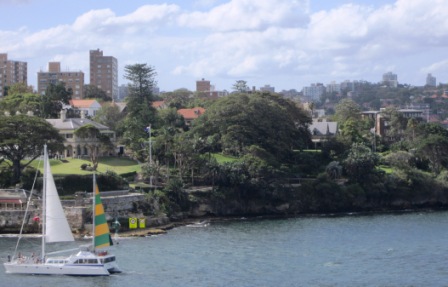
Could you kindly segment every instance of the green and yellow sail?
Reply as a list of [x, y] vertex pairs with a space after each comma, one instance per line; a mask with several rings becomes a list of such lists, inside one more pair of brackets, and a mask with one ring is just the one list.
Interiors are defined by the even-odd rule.
[[103, 207], [99, 191], [98, 185], [95, 183], [95, 203], [94, 212], [95, 212], [94, 216], [95, 220], [94, 235], [95, 235], [94, 240], [94, 248], [102, 248], [110, 246], [110, 232], [109, 228], [104, 211], [104, 207]]

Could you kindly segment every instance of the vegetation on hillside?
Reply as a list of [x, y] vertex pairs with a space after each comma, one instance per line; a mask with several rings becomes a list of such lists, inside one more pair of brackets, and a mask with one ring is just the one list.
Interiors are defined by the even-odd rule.
[[[234, 94], [216, 99], [210, 99], [201, 94], [181, 89], [156, 97], [153, 93], [156, 73], [153, 67], [144, 64], [126, 65], [126, 77], [130, 82], [126, 111], [122, 114], [112, 105], [107, 105], [98, 113], [97, 120], [111, 125], [125, 147], [128, 156], [140, 162], [139, 176], [146, 184], [151, 183], [157, 189], [149, 193], [146, 200], [134, 208], [146, 214], [164, 212], [176, 217], [204, 201], [212, 206], [214, 214], [247, 214], [354, 211], [418, 207], [448, 206], [448, 131], [440, 125], [413, 118], [408, 119], [398, 112], [397, 106], [418, 101], [425, 103], [424, 91], [404, 86], [393, 88], [361, 82], [358, 92], [350, 99], [348, 93], [324, 95], [321, 102], [312, 105], [312, 109], [332, 107], [332, 120], [339, 122], [339, 135], [323, 143], [320, 152], [306, 150], [312, 145], [308, 127], [311, 123], [310, 112], [302, 108], [300, 103], [273, 93], [248, 91], [246, 81], [236, 81]], [[16, 114], [36, 105], [37, 99], [28, 91], [10, 88], [11, 93], [0, 104], [0, 108], [11, 113], [3, 122], [16, 121], [26, 116]], [[378, 108], [386, 100], [392, 103], [382, 113], [388, 124], [385, 136], [380, 137], [373, 134], [374, 121], [361, 116], [360, 111], [369, 108]], [[206, 112], [189, 125], [175, 110], [195, 106], [206, 107]], [[1, 153], [3, 162], [0, 183], [4, 186], [12, 183], [7, 180], [12, 171], [3, 164], [14, 161]], [[15, 138], [25, 138], [20, 128], [10, 137], [9, 148], [25, 146], [25, 142], [10, 141]], [[210, 193], [185, 192], [190, 186], [212, 186]], [[166, 100], [167, 109], [158, 110], [152, 107], [154, 100]], [[1, 136], [0, 151], [7, 151], [6, 136]], [[36, 140], [31, 148], [38, 150], [43, 143]], [[105, 170], [99, 157], [98, 170]], [[42, 118], [55, 112], [53, 111], [39, 114]], [[92, 137], [87, 130], [84, 136]]]

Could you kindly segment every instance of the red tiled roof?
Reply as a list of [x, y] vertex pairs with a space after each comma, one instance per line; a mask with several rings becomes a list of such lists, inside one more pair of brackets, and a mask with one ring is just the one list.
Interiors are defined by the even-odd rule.
[[197, 108], [187, 109], [180, 109], [176, 112], [179, 114], [183, 116], [185, 120], [192, 120], [197, 118], [201, 115], [206, 111], [204, 108], [200, 107], [195, 107]]
[[69, 101], [70, 105], [74, 107], [81, 108], [88, 108], [92, 106], [96, 100], [85, 100], [73, 99]]
[[152, 107], [157, 108], [162, 107], [160, 106], [164, 105], [165, 102], [163, 101], [155, 101], [153, 102], [152, 103]]

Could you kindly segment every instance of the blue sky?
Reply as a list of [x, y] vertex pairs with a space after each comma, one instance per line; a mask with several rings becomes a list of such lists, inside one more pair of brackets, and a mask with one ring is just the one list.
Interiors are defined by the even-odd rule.
[[128, 64], [145, 63], [154, 66], [158, 74], [157, 81], [161, 90], [169, 91], [179, 88], [195, 89], [195, 81], [204, 78], [211, 81], [217, 90], [230, 90], [235, 80], [246, 80], [249, 86], [261, 87], [267, 84], [275, 87], [277, 92], [283, 89], [300, 89], [315, 82], [327, 84], [333, 81], [355, 80], [380, 81], [383, 73], [390, 71], [397, 73], [399, 82], [423, 86], [427, 74], [432, 73], [439, 82], [448, 83], [448, 62], [446, 50], [448, 45], [448, 11], [445, 0], [330, 0], [198, 0], [194, 1], [166, 0], [141, 1], [105, 0], [85, 1], [25, 0], [0, 0], [0, 9], [2, 16], [0, 27], [0, 52], [6, 52], [11, 60], [28, 61], [29, 84], [36, 86], [37, 71], [47, 71], [48, 61], [60, 61], [62, 69], [73, 71], [84, 70], [86, 84], [89, 78], [89, 50], [99, 48], [108, 56], [117, 57], [119, 64], [119, 83], [124, 84], [123, 67]]

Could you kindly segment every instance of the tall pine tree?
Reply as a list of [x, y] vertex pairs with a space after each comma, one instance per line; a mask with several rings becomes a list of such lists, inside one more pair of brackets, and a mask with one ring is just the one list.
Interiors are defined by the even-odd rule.
[[156, 121], [156, 110], [152, 107], [153, 97], [153, 89], [156, 85], [155, 77], [156, 73], [154, 68], [146, 64], [125, 65], [125, 79], [130, 81], [128, 85], [129, 93], [126, 99], [127, 105], [127, 114], [124, 123], [125, 129], [123, 135], [124, 144], [133, 151], [135, 157], [141, 160], [145, 160], [147, 157], [149, 152], [146, 144], [148, 141], [148, 135], [145, 129], [149, 126], [155, 127]]

